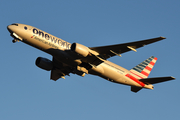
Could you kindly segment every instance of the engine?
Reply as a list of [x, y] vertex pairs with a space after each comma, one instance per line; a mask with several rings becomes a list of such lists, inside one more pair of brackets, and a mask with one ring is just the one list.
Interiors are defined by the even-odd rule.
[[46, 58], [39, 57], [37, 58], [35, 63], [37, 64], [35, 65], [42, 69], [49, 71], [53, 69], [53, 65], [52, 61]]
[[77, 43], [73, 43], [71, 46], [71, 50], [78, 54], [79, 55], [83, 57], [84, 57], [88, 56], [89, 52], [89, 48], [81, 44]]

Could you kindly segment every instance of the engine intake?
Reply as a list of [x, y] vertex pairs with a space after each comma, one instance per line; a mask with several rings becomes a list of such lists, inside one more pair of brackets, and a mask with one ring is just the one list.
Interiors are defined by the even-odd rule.
[[77, 43], [73, 43], [71, 46], [71, 50], [80, 55], [84, 57], [88, 56], [89, 52], [89, 48], [81, 44]]
[[53, 69], [53, 65], [52, 61], [46, 58], [38, 57], [36, 60], [35, 64], [37, 64], [35, 65], [42, 69], [49, 71]]

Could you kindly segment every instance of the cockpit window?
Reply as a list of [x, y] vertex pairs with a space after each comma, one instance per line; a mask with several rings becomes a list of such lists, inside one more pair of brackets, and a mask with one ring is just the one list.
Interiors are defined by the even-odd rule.
[[18, 24], [14, 23], [10, 25], [14, 25], [18, 26]]

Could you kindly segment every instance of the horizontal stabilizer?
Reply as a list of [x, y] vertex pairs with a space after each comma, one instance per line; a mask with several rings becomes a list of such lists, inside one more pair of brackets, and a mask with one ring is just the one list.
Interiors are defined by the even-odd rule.
[[138, 81], [144, 82], [142, 83], [154, 84], [162, 82], [171, 81], [169, 80], [174, 80], [175, 78], [171, 76], [169, 77], [164, 77], [150, 78], [141, 79]]
[[131, 91], [136, 93], [142, 89], [141, 87], [131, 86]]

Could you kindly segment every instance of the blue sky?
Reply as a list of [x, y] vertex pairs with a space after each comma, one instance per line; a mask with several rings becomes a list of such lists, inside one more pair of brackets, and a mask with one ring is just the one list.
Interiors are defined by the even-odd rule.
[[[1, 65], [0, 86], [0, 120], [37, 120], [41, 119], [46, 120], [57, 120], [61, 119], [66, 120], [108, 120], [131, 119], [135, 120], [144, 119], [149, 120], [156, 119], [170, 120], [168, 119], [178, 120], [180, 108], [180, 90], [179, 63], [180, 39], [179, 35], [180, 27], [180, 1], [178, 0], [117, 0], [61, 0], [57, 1], [39, 0], [33, 0], [29, 1], [21, 0], [0, 0], [0, 13], [1, 17], [0, 28], [1, 39], [0, 50], [1, 56], [0, 61]], [[130, 52], [122, 54], [122, 57], [114, 57], [109, 60], [125, 68], [130, 69], [149, 57], [153, 55], [159, 58], [149, 77], [173, 76], [177, 79], [174, 81], [156, 84], [154, 90], [148, 90], [144, 89], [136, 94], [130, 91], [130, 87], [109, 82], [97, 76], [88, 75], [81, 77], [73, 74], [65, 79], [60, 79], [56, 82], [49, 80], [50, 76], [50, 72], [45, 71], [35, 66], [35, 59], [40, 56], [52, 59], [51, 56], [43, 52], [21, 42], [13, 44], [6, 26], [13, 23], [21, 23], [34, 26], [71, 43], [76, 42], [90, 47], [124, 43], [129, 42], [163, 36], [168, 39], [143, 47], [137, 50], [137, 52]]]

